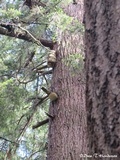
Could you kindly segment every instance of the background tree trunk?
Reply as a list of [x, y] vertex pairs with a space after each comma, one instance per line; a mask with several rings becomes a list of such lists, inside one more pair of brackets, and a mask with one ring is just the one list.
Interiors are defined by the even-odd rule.
[[[75, 54], [80, 54], [81, 52], [81, 47], [80, 47], [83, 43], [82, 36], [78, 33], [69, 35], [71, 34], [67, 32], [66, 32], [61, 35], [61, 43], [57, 46], [55, 46], [57, 50], [58, 54], [57, 55], [57, 64], [55, 68], [53, 73], [52, 86], [52, 90], [53, 90], [58, 93], [59, 97], [59, 98], [56, 102], [52, 102], [50, 108], [50, 114], [56, 117], [52, 121], [51, 119], [49, 125], [48, 150], [47, 159], [50, 160], [80, 160], [80, 154], [85, 153], [86, 153], [87, 146], [86, 141], [86, 123], [85, 100], [85, 89], [84, 85], [81, 80], [82, 78], [82, 72], [80, 68], [76, 71], [72, 72], [72, 63], [70, 67], [66, 65], [66, 60], [70, 55]], [[73, 4], [70, 5], [66, 8], [66, 12], [70, 15], [74, 16], [80, 20], [81, 19], [82, 21], [83, 9], [83, 5], [82, 1], [79, 1], [77, 5], [73, 5]]]
[[[120, 43], [119, 45], [120, 39], [120, 34], [119, 36], [120, 28], [120, 1], [118, 0], [113, 1], [111, 0], [100, 1], [92, 0], [85, 0], [85, 36], [86, 56], [87, 86], [86, 94], [87, 120], [88, 129], [89, 145], [89, 153], [92, 154], [96, 153], [98, 154], [97, 158], [100, 159], [108, 159], [104, 156], [108, 156], [110, 160], [116, 160], [120, 159]], [[114, 155], [118, 157], [116, 159]], [[94, 156], [93, 159], [96, 159]]]

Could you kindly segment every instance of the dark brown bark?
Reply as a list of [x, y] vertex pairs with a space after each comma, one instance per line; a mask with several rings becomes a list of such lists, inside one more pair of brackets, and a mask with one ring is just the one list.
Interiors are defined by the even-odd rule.
[[[118, 0], [112, 1], [114, 0], [107, 0], [103, 1], [95, 0], [85, 0], [85, 27], [86, 29], [85, 34], [86, 56], [87, 86], [86, 94], [87, 120], [88, 129], [89, 147], [89, 154], [98, 153], [97, 159], [107, 160], [105, 159], [114, 160], [119, 160], [120, 158], [120, 98], [120, 43], [119, 45], [120, 39], [120, 8], [120, 1]], [[94, 156], [92, 160], [96, 159]], [[102, 158], [99, 156], [103, 156]]]
[[[75, 34], [71, 34], [66, 32], [67, 33], [62, 34], [62, 40], [60, 45], [55, 47], [54, 49], [57, 49], [57, 62], [53, 72], [52, 86], [51, 89], [57, 93], [59, 97], [57, 101], [56, 102], [52, 102], [50, 108], [50, 114], [54, 116], [54, 120], [50, 119], [49, 124], [48, 150], [47, 155], [47, 159], [50, 160], [80, 160], [81, 158], [81, 154], [86, 153], [87, 146], [86, 139], [86, 122], [85, 101], [85, 89], [84, 85], [80, 82], [81, 76], [81, 71], [80, 69], [78, 74], [74, 73], [71, 71], [72, 65], [68, 67], [68, 66], [65, 65], [65, 59], [70, 55], [74, 54], [81, 53], [80, 46], [81, 42], [82, 44], [82, 39], [80, 34], [79, 33]], [[74, 10], [71, 5], [70, 7], [69, 5], [68, 9], [72, 9], [73, 14], [75, 13], [76, 15], [76, 11], [75, 5], [71, 4], [74, 6]], [[76, 7], [78, 8], [78, 12], [82, 17], [83, 10], [81, 10], [77, 5]], [[83, 7], [81, 3], [79, 6]], [[70, 10], [68, 10], [68, 13], [70, 13]], [[83, 2], [79, 1], [79, 3]]]

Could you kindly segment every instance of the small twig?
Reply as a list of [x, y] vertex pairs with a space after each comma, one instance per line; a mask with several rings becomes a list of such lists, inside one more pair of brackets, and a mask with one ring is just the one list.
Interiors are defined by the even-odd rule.
[[[14, 25], [24, 31], [33, 39], [34, 39], [34, 40], [38, 45], [42, 45], [43, 46], [40, 41], [35, 38], [29, 31], [22, 27], [14, 24]], [[47, 49], [49, 50], [48, 47]]]
[[[46, 61], [42, 61], [41, 63], [31, 69], [33, 70], [37, 70], [37, 68], [41, 66], [45, 63], [46, 63]], [[40, 58], [42, 59], [42, 55]]]
[[37, 108], [37, 106], [41, 104], [46, 100], [47, 100], [48, 96], [48, 95], [42, 98], [38, 101], [33, 103], [31, 110], [32, 108], [31, 112], [32, 111], [30, 115], [27, 117], [27, 121], [21, 131], [17, 139], [18, 142], [19, 138], [23, 136], [28, 126], [32, 120], [33, 117], [35, 112], [36, 112]]
[[49, 85], [45, 74], [42, 74], [44, 79], [45, 79], [46, 85], [48, 86]]
[[54, 119], [54, 116], [49, 114], [50, 113], [45, 112], [48, 117], [52, 119]]
[[16, 76], [17, 81], [21, 84], [25, 84], [25, 85], [30, 82], [34, 81], [36, 79], [25, 81], [20, 81]]
[[2, 139], [9, 142], [13, 143], [18, 145], [18, 143], [12, 141], [0, 136], [0, 139]]
[[34, 59], [35, 52], [34, 51], [32, 52], [31, 53], [26, 61], [24, 65], [24, 69], [25, 68], [30, 64], [28, 63], [32, 62], [33, 57]]
[[45, 87], [40, 88], [48, 95], [50, 94], [50, 90], [49, 92]]
[[39, 70], [35, 72], [39, 73], [39, 76], [47, 75], [48, 74], [52, 74], [53, 72], [52, 68], [51, 70], [45, 71], [41, 70], [39, 72]]
[[35, 69], [38, 70], [38, 71], [44, 69], [48, 68], [48, 66], [46, 65], [42, 66], [41, 66], [38, 68]]
[[47, 123], [49, 122], [49, 118], [48, 118], [44, 120], [40, 122], [39, 122], [35, 125], [32, 126], [32, 129], [34, 129], [46, 124]]
[[25, 116], [25, 114], [23, 114], [18, 121], [17, 126], [19, 125], [21, 121]]
[[29, 156], [28, 160], [30, 160], [32, 157], [33, 156], [41, 151], [42, 150], [39, 150], [34, 152]]
[[42, 73], [41, 74], [43, 75], [52, 74], [53, 72], [52, 68], [51, 70], [47, 71], [45, 71]]

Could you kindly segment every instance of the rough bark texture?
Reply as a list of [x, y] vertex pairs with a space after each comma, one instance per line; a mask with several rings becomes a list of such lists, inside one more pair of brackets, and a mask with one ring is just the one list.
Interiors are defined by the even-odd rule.
[[[52, 83], [52, 90], [53, 90], [58, 93], [59, 97], [57, 101], [52, 103], [50, 107], [50, 114], [56, 117], [52, 120], [50, 120], [49, 135], [47, 160], [79, 160], [81, 159], [80, 155], [87, 152], [86, 151], [87, 146], [86, 143], [86, 122], [85, 101], [85, 88], [83, 84], [81, 84], [81, 71], [80, 69], [78, 74], [78, 72], [73, 74], [70, 68], [65, 65], [65, 61], [64, 61], [69, 55], [78, 53], [78, 55], [81, 51], [80, 44], [82, 44], [82, 39], [80, 34], [79, 36], [79, 33], [73, 35], [68, 33], [64, 33], [62, 36], [61, 44], [58, 46], [56, 46], [58, 51], [57, 58], [57, 63], [55, 68], [54, 69]], [[79, 20], [80, 18], [82, 19], [83, 10], [83, 6], [82, 1], [78, 1], [79, 8], [76, 4], [77, 10], [73, 4], [73, 9], [72, 7], [72, 3], [67, 9], [67, 13], [71, 13], [72, 11], [72, 16], [74, 16], [74, 13], [78, 12], [77, 16], [80, 15]]]
[[99, 159], [120, 160], [120, 1], [118, 0], [112, 1], [114, 0], [85, 0], [85, 26], [86, 30], [85, 35], [86, 55], [87, 85], [86, 95], [87, 117], [88, 132], [89, 144], [89, 153], [92, 154], [97, 153], [96, 157], [93, 156], [93, 159]]

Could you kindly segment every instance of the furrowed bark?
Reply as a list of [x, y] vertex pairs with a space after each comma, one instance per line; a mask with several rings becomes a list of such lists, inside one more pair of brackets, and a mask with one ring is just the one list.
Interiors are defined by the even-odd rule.
[[[99, 157], [101, 156], [107, 156], [111, 160], [120, 160], [120, 43], [119, 45], [120, 39], [120, 1], [118, 0], [114, 1], [110, 0], [101, 1], [97, 0], [85, 0], [85, 28], [86, 30], [85, 34], [86, 56], [86, 70], [87, 74], [86, 95], [87, 119], [88, 130], [89, 148], [89, 154], [94, 155], [96, 152], [98, 160], [106, 160], [107, 157]], [[93, 157], [93, 160], [97, 158]]]

